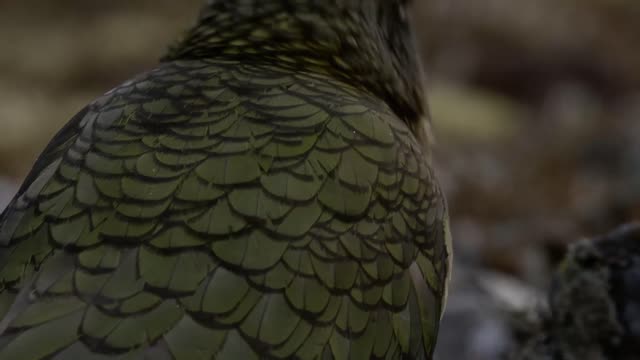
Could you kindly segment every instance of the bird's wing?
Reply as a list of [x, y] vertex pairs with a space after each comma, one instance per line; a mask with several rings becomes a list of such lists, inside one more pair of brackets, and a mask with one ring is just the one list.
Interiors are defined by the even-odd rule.
[[430, 358], [441, 310], [449, 251], [445, 248], [446, 206], [428, 164], [422, 158], [422, 150], [407, 127], [372, 97], [328, 79], [267, 66], [193, 61], [168, 63], [113, 90], [88, 106], [58, 135], [36, 165], [20, 193], [0, 219], [0, 359], [245, 359], [294, 357], [308, 359]]

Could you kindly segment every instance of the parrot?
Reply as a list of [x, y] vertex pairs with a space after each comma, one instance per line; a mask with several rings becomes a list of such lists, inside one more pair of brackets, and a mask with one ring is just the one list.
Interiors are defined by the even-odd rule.
[[190, 29], [168, 49], [157, 65], [96, 98], [69, 120], [44, 149], [0, 219], [0, 360], [264, 359], [431, 359], [446, 298], [452, 256], [448, 206], [432, 167], [429, 114], [410, 0], [207, 0]]

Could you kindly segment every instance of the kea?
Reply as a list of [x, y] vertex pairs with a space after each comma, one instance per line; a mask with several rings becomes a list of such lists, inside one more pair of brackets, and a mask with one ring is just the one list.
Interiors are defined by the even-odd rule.
[[0, 360], [261, 359], [431, 359], [444, 306], [451, 253], [447, 206], [430, 163], [428, 108], [424, 100], [423, 77], [409, 14], [411, 3], [406, 0], [208, 0], [194, 26], [168, 52], [156, 67], [125, 82], [85, 106], [48, 144], [0, 220]]

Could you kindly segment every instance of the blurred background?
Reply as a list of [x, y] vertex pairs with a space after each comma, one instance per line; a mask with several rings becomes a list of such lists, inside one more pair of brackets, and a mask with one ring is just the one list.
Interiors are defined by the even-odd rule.
[[[520, 314], [530, 322], [528, 310], [544, 308], [544, 295], [552, 271], [570, 242], [607, 231], [619, 224], [640, 218], [640, 46], [637, 41], [640, 30], [640, 2], [629, 0], [421, 0], [412, 14], [418, 19], [420, 44], [429, 78], [429, 98], [438, 145], [436, 155], [439, 177], [449, 198], [456, 255], [454, 281], [438, 349], [438, 360], [496, 360], [510, 352], [522, 330]], [[153, 66], [166, 49], [194, 19], [201, 0], [116, 0], [104, 1], [66, 0], [1, 0], [0, 11], [0, 210], [7, 204], [44, 145], [62, 125], [86, 103], [134, 74]]]

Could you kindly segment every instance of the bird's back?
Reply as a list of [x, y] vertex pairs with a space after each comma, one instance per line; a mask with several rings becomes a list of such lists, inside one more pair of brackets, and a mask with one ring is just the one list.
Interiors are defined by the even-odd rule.
[[234, 61], [197, 60], [169, 62], [112, 90], [85, 108], [58, 134], [40, 158], [19, 193], [0, 219], [0, 359], [156, 359], [359, 358], [431, 358], [440, 315], [449, 251], [444, 245], [448, 235], [445, 204], [422, 150], [409, 128], [374, 96], [324, 74], [296, 71], [275, 65]]

